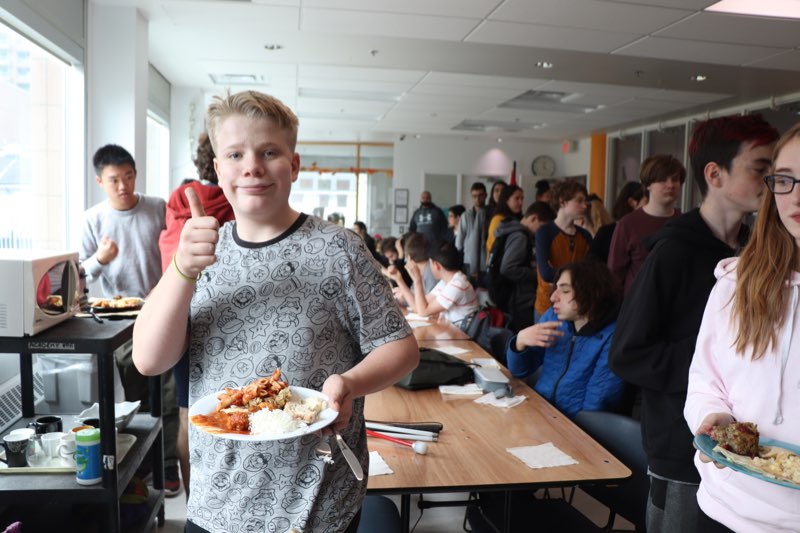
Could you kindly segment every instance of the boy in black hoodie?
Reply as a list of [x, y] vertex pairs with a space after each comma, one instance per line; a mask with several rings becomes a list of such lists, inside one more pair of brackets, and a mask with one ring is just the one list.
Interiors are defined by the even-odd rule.
[[714, 268], [721, 259], [735, 255], [746, 240], [749, 228], [742, 224], [743, 217], [758, 209], [765, 188], [763, 178], [770, 170], [772, 149], [779, 133], [758, 115], [721, 117], [700, 123], [695, 128], [689, 148], [692, 172], [703, 197], [701, 206], [669, 222], [648, 242], [652, 250], [624, 300], [609, 356], [609, 367], [625, 381], [641, 388], [643, 445], [648, 456], [651, 485], [647, 510], [647, 533], [697, 532], [697, 521], [703, 518], [695, 500], [699, 476], [693, 464], [693, 437], [683, 418], [690, 365], [707, 298], [715, 283]]

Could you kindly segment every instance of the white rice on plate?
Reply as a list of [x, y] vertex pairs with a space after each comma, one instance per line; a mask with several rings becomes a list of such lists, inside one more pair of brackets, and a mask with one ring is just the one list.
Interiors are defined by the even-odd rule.
[[290, 400], [286, 403], [283, 409], [262, 409], [250, 415], [250, 432], [254, 435], [276, 435], [289, 433], [308, 428], [317, 418], [320, 412], [326, 408], [326, 402], [316, 397], [309, 397], [300, 401]]

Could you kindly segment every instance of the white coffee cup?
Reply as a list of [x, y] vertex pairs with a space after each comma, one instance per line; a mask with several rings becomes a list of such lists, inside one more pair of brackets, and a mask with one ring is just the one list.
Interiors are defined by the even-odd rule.
[[58, 449], [62, 438], [67, 434], [63, 432], [52, 432], [41, 435], [41, 439], [42, 447], [46, 456], [51, 457], [57, 457], [59, 453]]
[[74, 461], [74, 457], [76, 449], [75, 433], [70, 432], [62, 436], [58, 448], [58, 453], [62, 458], [72, 460]]

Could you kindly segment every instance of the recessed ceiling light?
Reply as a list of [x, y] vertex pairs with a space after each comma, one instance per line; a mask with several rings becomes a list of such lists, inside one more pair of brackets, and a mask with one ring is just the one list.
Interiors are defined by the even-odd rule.
[[800, 4], [795, 0], [760, 0], [756, 3], [751, 0], [722, 0], [704, 9], [707, 11], [745, 15], [782, 18], [792, 18], [796, 19], [800, 18]]
[[498, 136], [497, 141], [498, 143], [502, 143], [503, 139], [499, 137]]
[[546, 69], [550, 69], [554, 67], [554, 63], [547, 61], [539, 61], [534, 64], [538, 68]]
[[264, 85], [269, 83], [262, 75], [244, 74], [208, 74], [213, 83], [219, 85]]
[[415, 134], [415, 138], [418, 139], [419, 139], [423, 136], [420, 134]]
[[275, 51], [280, 50], [284, 48], [284, 46], [280, 44], [265, 44], [264, 48], [269, 51]]
[[697, 82], [702, 82], [707, 80], [707, 76], [700, 74], [696, 75], [691, 76], [690, 80]]

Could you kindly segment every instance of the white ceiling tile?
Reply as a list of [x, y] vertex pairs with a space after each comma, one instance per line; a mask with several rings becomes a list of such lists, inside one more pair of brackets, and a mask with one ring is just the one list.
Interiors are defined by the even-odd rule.
[[644, 95], [644, 99], [661, 100], [689, 104], [705, 104], [726, 98], [731, 94], [715, 93], [708, 93], [660, 89]]
[[[199, 27], [213, 29], [213, 33], [206, 36], [213, 41], [225, 42], [219, 39], [221, 33], [243, 36], [255, 31], [257, 35], [264, 35], [268, 32], [281, 31], [298, 28], [300, 11], [297, 7], [254, 5], [246, 3], [231, 2], [173, 1], [166, 1], [161, 5], [175, 26], [197, 29]], [[219, 22], [225, 20], [225, 25]]]
[[420, 83], [412, 89], [411, 94], [424, 94], [485, 97], [488, 98], [496, 98], [502, 100], [506, 100], [517, 96], [526, 90], [525, 88], [519, 89], [512, 88], [508, 89], [497, 87], [492, 88], [488, 87], [481, 87], [454, 85], [446, 85], [428, 84]]
[[461, 17], [482, 18], [489, 14], [497, 5], [497, 0], [404, 0], [400, 3], [396, 0], [303, 0], [303, 7], [307, 8], [312, 7], [318, 8], [367, 11], [442, 16], [451, 16], [456, 13]]
[[615, 51], [614, 54], [642, 57], [648, 57], [693, 62], [700, 62], [730, 65], [741, 65], [769, 57], [781, 51], [779, 48], [773, 48], [704, 42], [656, 37], [648, 37], [630, 45], [621, 48]]
[[565, 113], [549, 111], [532, 111], [513, 109], [495, 107], [482, 113], [473, 115], [473, 118], [479, 118], [485, 120], [492, 120], [512, 122], [517, 121], [523, 123], [542, 123], [540, 122], [551, 123], [559, 122], [576, 117], [576, 113]]
[[628, 33], [633, 27], [638, 34], [648, 34], [691, 15], [693, 11], [605, 2], [594, 0], [538, 0], [534, 3], [527, 0], [507, 0], [491, 15], [490, 20], [526, 23], [532, 24]]
[[[695, 10], [701, 10], [712, 5], [719, 0], [624, 0], [620, 3], [630, 4], [654, 6], [677, 8]], [[616, 3], [614, 0], [610, 0], [611, 2]]]
[[410, 89], [412, 85], [407, 83], [397, 83], [381, 82], [362, 80], [351, 80], [343, 79], [339, 80], [323, 78], [305, 78], [298, 81], [298, 86], [302, 89], [311, 89], [321, 91], [345, 91], [382, 94], [398, 97]]
[[420, 84], [455, 85], [462, 86], [511, 88], [523, 90], [527, 90], [547, 82], [548, 80], [544, 79], [511, 77], [455, 73], [431, 71], [421, 80]]
[[748, 17], [705, 12], [696, 14], [688, 19], [657, 32], [653, 34], [661, 37], [699, 41], [785, 48], [800, 46], [800, 24], [796, 21], [773, 19], [758, 17]]
[[298, 75], [301, 82], [307, 78], [318, 78], [352, 80], [370, 80], [386, 82], [414, 83], [422, 79], [427, 71], [375, 68], [353, 67], [322, 65], [300, 65], [298, 68]]
[[786, 51], [764, 59], [751, 62], [746, 64], [748, 66], [785, 70], [797, 71], [800, 70], [800, 51], [796, 50], [792, 50], [790, 51]]
[[477, 19], [366, 12], [308, 8], [302, 8], [302, 31], [312, 33], [344, 33], [358, 35], [372, 35], [384, 37], [397, 37], [441, 40], [460, 41], [479, 23]]
[[567, 31], [563, 28], [549, 26], [495, 21], [484, 21], [464, 40], [468, 42], [498, 44], [591, 52], [608, 53], [639, 38], [642, 34], [591, 30]]
[[323, 114], [331, 116], [340, 116], [358, 115], [378, 117], [390, 110], [394, 104], [385, 102], [339, 100], [329, 99], [307, 98], [302, 96], [297, 98], [297, 111], [299, 115], [305, 114]]

